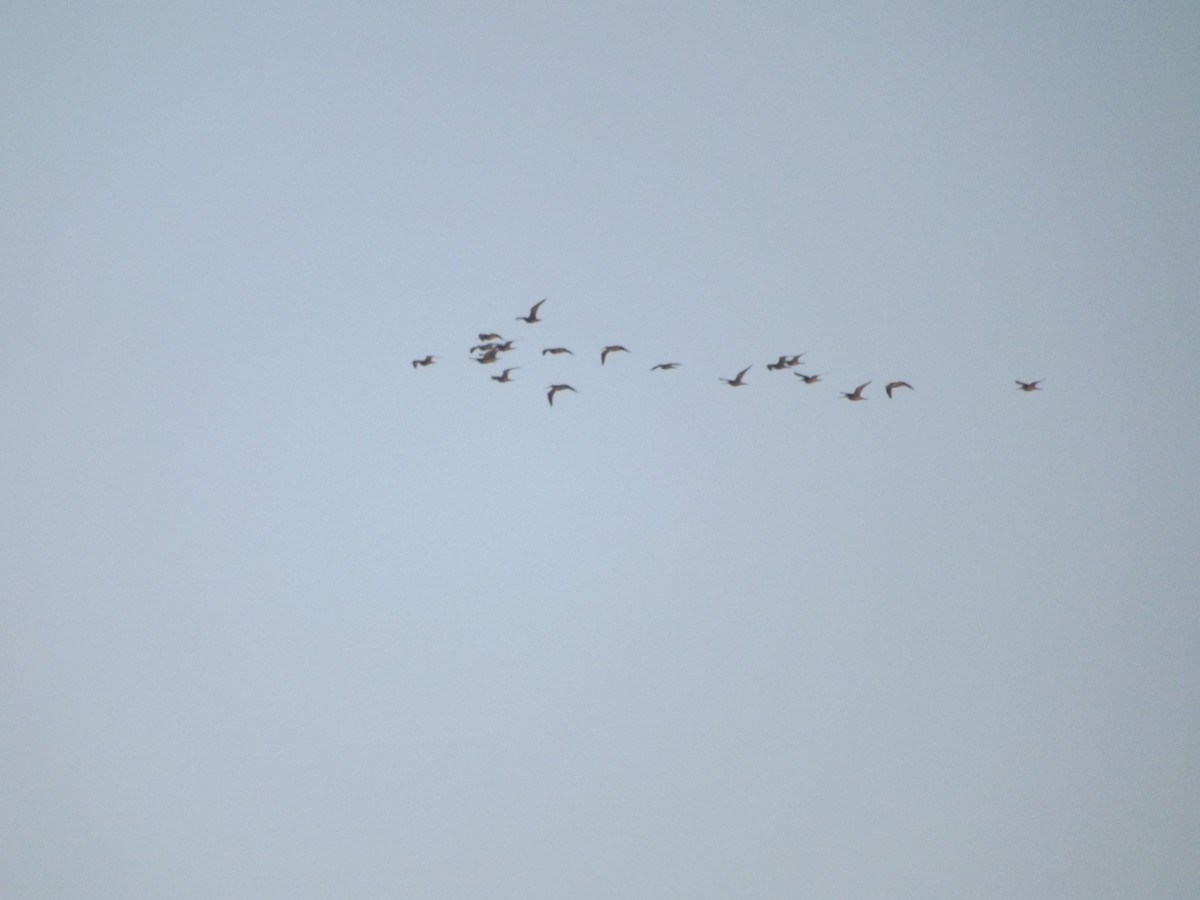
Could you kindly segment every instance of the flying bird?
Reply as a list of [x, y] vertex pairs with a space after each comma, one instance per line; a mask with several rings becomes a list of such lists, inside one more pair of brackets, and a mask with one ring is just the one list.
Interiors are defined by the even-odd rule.
[[500, 376], [490, 376], [492, 380], [502, 383], [507, 383], [512, 380], [509, 373], [516, 370], [518, 367], [505, 368]]
[[564, 353], [574, 355], [572, 351], [564, 347], [553, 347], [551, 348], [546, 348], [542, 350], [542, 355], [548, 355], [546, 354], [556, 355]]
[[1037, 390], [1042, 390], [1039, 386], [1043, 379], [1027, 383], [1016, 379], [1016, 383], [1021, 391], [1029, 392]]
[[768, 370], [780, 370], [786, 368], [793, 368], [801, 363], [804, 353], [800, 353], [792, 356], [780, 355], [775, 363], [767, 364]]
[[747, 383], [743, 382], [743, 377], [752, 366], [752, 365], [742, 370], [732, 379], [720, 378], [719, 380], [732, 386], [743, 386]]
[[806, 384], [813, 384], [821, 380], [821, 374], [811, 375], [807, 375], [799, 372], [795, 372], [794, 375], [802, 380]]
[[434, 355], [428, 355], [422, 359], [417, 359], [412, 361], [412, 366], [415, 370], [418, 367], [425, 367], [433, 364], [436, 358]]
[[528, 315], [526, 316], [518, 316], [517, 319], [531, 324], [542, 320], [538, 316], [538, 311], [541, 305], [546, 302], [546, 298], [544, 298], [532, 306]]
[[904, 387], [914, 391], [914, 389], [911, 385], [903, 381], [895, 381], [886, 385], [885, 390], [889, 399], [891, 400], [893, 389]]
[[484, 334], [478, 334], [478, 339], [482, 342], [493, 341], [502, 341], [503, 339], [500, 334], [492, 333], [486, 333]]
[[620, 345], [608, 345], [603, 349], [601, 356], [601, 363], [604, 364], [607, 356], [610, 352], [629, 352], [626, 348]]
[[653, 366], [650, 371], [661, 370], [667, 371], [672, 370], [680, 366], [680, 364], [676, 362], [671, 362], [667, 363], [663, 363]]
[[842, 392], [842, 396], [852, 401], [858, 401], [868, 399], [861, 395], [863, 391], [871, 382], [869, 382], [859, 385], [852, 393]]
[[567, 390], [577, 392], [576, 389], [568, 384], [557, 384], [550, 386], [547, 397], [550, 405], [552, 406], [554, 401], [554, 396], [558, 391]]
[[494, 363], [497, 359], [499, 352], [499, 346], [492, 346], [487, 352], [476, 358], [476, 361], [482, 364], [487, 364]]

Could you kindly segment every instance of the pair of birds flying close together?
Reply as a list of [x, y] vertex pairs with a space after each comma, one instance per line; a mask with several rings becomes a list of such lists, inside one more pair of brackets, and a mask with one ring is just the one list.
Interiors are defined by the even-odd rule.
[[[776, 371], [788, 368], [793, 368], [801, 364], [802, 358], [806, 353], [801, 353], [790, 356], [786, 355], [779, 355], [777, 361], [766, 365], [767, 371]], [[742, 386], [747, 383], [743, 380], [746, 373], [753, 366], [749, 366], [742, 370], [732, 379], [721, 378], [720, 380], [732, 386]], [[795, 372], [809, 384], [819, 380], [819, 376], [805, 376]]]
[[[864, 389], [873, 382], [869, 381], [860, 385], [852, 392], [842, 392], [842, 396], [852, 401], [857, 401], [869, 399], [863, 395]], [[902, 381], [895, 381], [887, 384], [885, 388], [886, 394], [890, 400], [893, 396], [893, 390], [900, 388], [906, 388], [913, 390], [912, 386], [906, 382]]]

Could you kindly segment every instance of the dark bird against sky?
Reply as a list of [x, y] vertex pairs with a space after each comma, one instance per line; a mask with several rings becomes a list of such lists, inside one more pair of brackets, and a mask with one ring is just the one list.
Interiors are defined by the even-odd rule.
[[842, 392], [842, 396], [852, 401], [858, 401], [868, 399], [862, 393], [866, 386], [868, 386], [871, 382], [869, 381], [860, 385], [852, 392]]
[[547, 397], [550, 405], [553, 405], [555, 394], [560, 391], [567, 390], [577, 392], [575, 388], [568, 384], [557, 384], [550, 386]]
[[743, 386], [747, 383], [742, 380], [747, 371], [748, 372], [752, 365], [746, 367], [737, 374], [735, 378], [731, 379], [721, 378], [719, 380], [732, 386]]
[[544, 298], [532, 306], [528, 315], [526, 316], [518, 316], [517, 319], [525, 322], [531, 324], [542, 320], [538, 316], [538, 310], [547, 298]]
[[618, 345], [607, 345], [601, 353], [601, 360], [602, 366], [605, 362], [608, 354], [614, 352], [630, 352], [624, 346]]

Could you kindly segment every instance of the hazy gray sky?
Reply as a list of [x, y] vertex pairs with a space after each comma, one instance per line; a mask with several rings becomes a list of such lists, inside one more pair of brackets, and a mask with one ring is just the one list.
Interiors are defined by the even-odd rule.
[[[1200, 892], [1200, 564], [1200, 386], [1200, 13], [1194, 3], [822, 4], [279, 3], [191, 4], [11, 2], [0, 11], [2, 210], [0, 669], [0, 895], [17, 898], [631, 897], [1180, 898]], [[513, 383], [497, 385], [466, 351], [487, 330], [515, 339]], [[801, 350], [814, 386], [764, 365]], [[542, 323], [514, 321], [543, 296]], [[887, 400], [882, 386], [901, 378], [915, 387]], [[866, 403], [838, 396], [870, 379]], [[749, 364], [745, 388], [720, 384]], [[630, 348], [599, 366], [606, 343]], [[549, 384], [576, 387], [546, 404]]]

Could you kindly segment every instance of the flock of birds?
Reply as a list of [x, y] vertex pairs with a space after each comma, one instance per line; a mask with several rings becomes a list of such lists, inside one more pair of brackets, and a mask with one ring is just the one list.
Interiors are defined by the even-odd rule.
[[[486, 365], [498, 362], [503, 354], [513, 350], [514, 340], [507, 340], [497, 333], [482, 333], [477, 336], [480, 343], [470, 348], [469, 355], [475, 362]], [[804, 353], [781, 356], [775, 361], [765, 365], [770, 372], [796, 368], [803, 364]], [[539, 310], [546, 301], [544, 297], [532, 306], [527, 315], [515, 319], [531, 325], [543, 321], [539, 316]], [[857, 386], [852, 392], [841, 391], [841, 396], [851, 401], [867, 400], [864, 391], [873, 381], [869, 381]], [[560, 383], [549, 385], [547, 398], [552, 407], [557, 393], [564, 391], [578, 392], [571, 384]], [[733, 387], [746, 386], [745, 377], [753, 365], [744, 368], [732, 378], [719, 378], [720, 381]], [[610, 353], [631, 352], [623, 345], [613, 344], [604, 347], [600, 355], [601, 366], [605, 364]], [[890, 381], [885, 387], [886, 396], [891, 400], [894, 391], [903, 388], [915, 390], [907, 381]], [[511, 374], [521, 367], [507, 367], [498, 375], [490, 376], [493, 381], [504, 384], [513, 381]], [[792, 373], [805, 384], [811, 385], [821, 381], [822, 375], [796, 371]], [[1028, 382], [1015, 380], [1019, 390], [1026, 392], [1042, 390], [1040, 385], [1044, 379]], [[575, 355], [566, 346], [545, 347], [541, 352], [542, 356], [566, 354]], [[430, 354], [422, 358], [412, 360], [412, 367], [416, 369], [433, 365], [438, 357]], [[664, 362], [653, 365], [649, 371], [670, 371], [681, 366], [680, 362]]]

